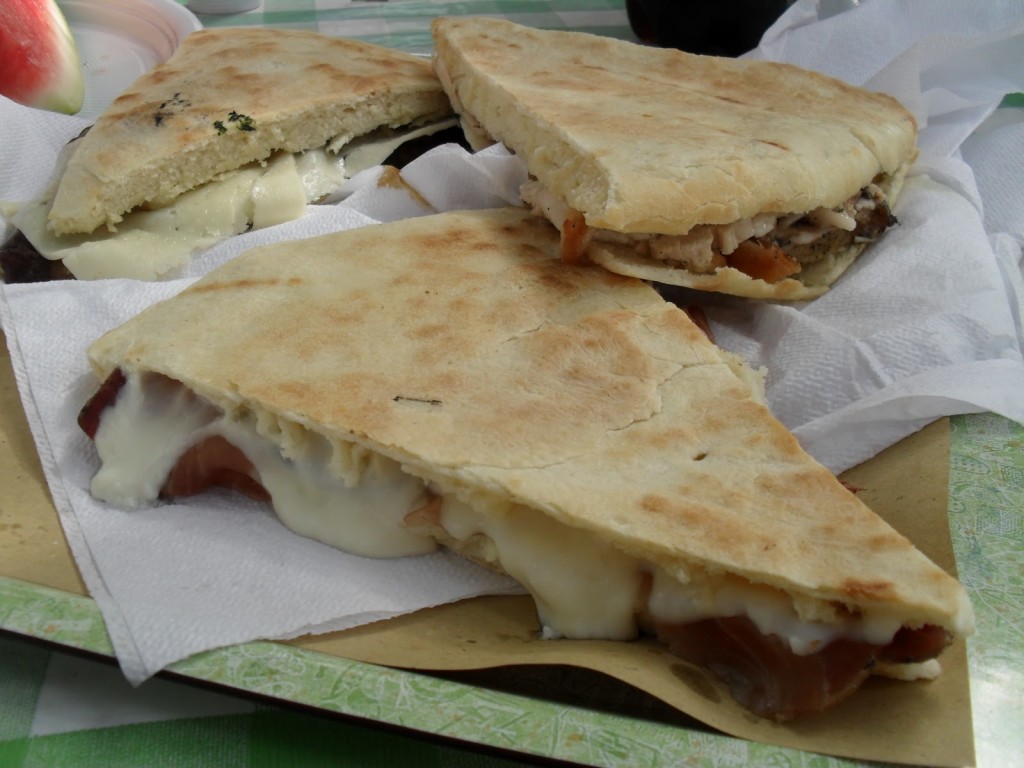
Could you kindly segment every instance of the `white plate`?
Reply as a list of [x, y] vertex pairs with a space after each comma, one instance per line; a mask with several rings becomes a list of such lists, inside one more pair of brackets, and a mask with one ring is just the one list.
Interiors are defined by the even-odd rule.
[[188, 34], [201, 28], [201, 23], [191, 12], [173, 0], [57, 0], [76, 41], [85, 80], [85, 100], [78, 117], [93, 120], [122, 92], [142, 74], [169, 57]]

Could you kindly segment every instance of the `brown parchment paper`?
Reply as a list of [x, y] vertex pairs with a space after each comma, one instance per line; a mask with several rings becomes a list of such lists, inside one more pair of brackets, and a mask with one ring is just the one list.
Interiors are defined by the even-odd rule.
[[[569, 666], [608, 675], [709, 726], [741, 738], [856, 759], [939, 766], [963, 766], [975, 763], [965, 644], [960, 640], [942, 655], [943, 674], [935, 681], [910, 683], [872, 678], [852, 697], [825, 713], [781, 725], [758, 718], [736, 705], [716, 678], [679, 660], [650, 639], [630, 642], [543, 640], [529, 597], [476, 598], [337, 633], [298, 638], [293, 643], [309, 650], [370, 663], [423, 671], [448, 672], [534, 665]], [[54, 509], [16, 389], [5, 339], [0, 340], [0, 575], [86, 595]], [[949, 447], [948, 420], [940, 420], [842, 476], [858, 490], [864, 501], [944, 569], [956, 573], [947, 517]]]

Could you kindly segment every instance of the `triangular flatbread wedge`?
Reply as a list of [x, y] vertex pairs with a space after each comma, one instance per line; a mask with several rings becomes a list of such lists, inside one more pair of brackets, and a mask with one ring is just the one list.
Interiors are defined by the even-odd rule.
[[48, 218], [55, 233], [91, 232], [98, 227], [117, 223], [125, 212], [140, 205], [159, 206], [224, 172], [267, 158], [275, 151], [298, 152], [320, 147], [335, 139], [351, 140], [384, 127], [392, 129], [446, 117], [451, 111], [426, 62], [410, 54], [370, 44], [303, 31], [262, 28], [224, 28], [198, 31], [190, 35], [170, 59], [141, 77], [100, 116], [70, 160]]
[[532, 178], [522, 189], [523, 199], [562, 231], [565, 259], [588, 258], [615, 272], [691, 288], [768, 299], [810, 299], [826, 291], [869, 243], [895, 222], [890, 209], [917, 151], [915, 119], [896, 100], [787, 64], [696, 55], [582, 33], [532, 29], [505, 20], [481, 17], [445, 17], [434, 20], [435, 67], [474, 147], [500, 141], [522, 158]]
[[964, 589], [806, 454], [761, 402], [758, 374], [714, 345], [680, 308], [665, 301], [648, 284], [589, 265], [564, 266], [555, 229], [522, 208], [435, 215], [252, 250], [96, 341], [88, 352], [103, 386], [82, 412], [80, 424], [95, 439], [102, 466], [91, 483], [96, 498], [130, 507], [223, 484], [272, 501], [280, 518], [295, 531], [366, 556], [399, 556], [432, 550], [438, 542], [515, 577], [532, 592], [547, 637], [628, 639], [653, 632], [687, 659], [725, 674], [741, 702], [764, 716], [786, 718], [822, 709], [851, 692], [874, 670], [912, 676], [935, 673], [935, 657], [953, 636], [971, 631], [972, 613]]
[[85, 135], [67, 146], [52, 187], [39, 203], [23, 205], [10, 219], [45, 258], [62, 261], [74, 276], [85, 279], [109, 277], [158, 278], [181, 266], [196, 247], [208, 247], [223, 237], [301, 217], [309, 204], [335, 193], [347, 178], [386, 159], [402, 141], [455, 126], [448, 100], [425, 58], [377, 45], [300, 30], [233, 27], [197, 31], [188, 36], [170, 58], [139, 78], [104, 111]]

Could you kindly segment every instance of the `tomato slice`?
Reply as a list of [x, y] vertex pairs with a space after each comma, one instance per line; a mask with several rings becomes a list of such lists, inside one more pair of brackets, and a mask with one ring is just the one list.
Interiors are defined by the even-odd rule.
[[741, 242], [734, 252], [727, 255], [726, 260], [730, 266], [755, 279], [760, 279], [771, 284], [797, 273], [802, 269], [800, 263], [788, 256], [781, 247], [773, 243], [751, 239]]

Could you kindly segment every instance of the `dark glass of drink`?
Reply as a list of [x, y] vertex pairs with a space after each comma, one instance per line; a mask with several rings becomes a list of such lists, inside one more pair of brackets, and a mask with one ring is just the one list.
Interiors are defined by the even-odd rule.
[[626, 0], [626, 8], [630, 25], [641, 42], [662, 47], [677, 48], [694, 53], [735, 57], [757, 46], [762, 35], [787, 8], [791, 0]]

